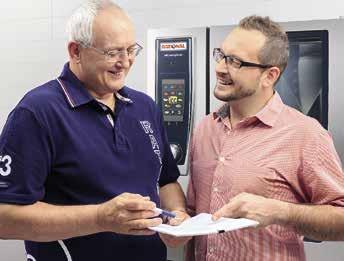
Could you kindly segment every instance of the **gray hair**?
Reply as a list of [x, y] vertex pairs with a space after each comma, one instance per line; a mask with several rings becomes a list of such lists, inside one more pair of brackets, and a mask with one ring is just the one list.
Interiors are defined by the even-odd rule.
[[273, 21], [268, 17], [262, 17], [254, 15], [253, 16], [249, 16], [242, 19], [239, 24], [239, 27], [248, 30], [255, 30], [259, 31], [266, 37], [266, 41], [264, 45], [261, 49], [258, 55], [258, 58], [261, 63], [278, 67], [282, 73], [285, 69], [287, 65], [289, 54], [289, 47], [288, 38], [286, 33], [279, 24]]
[[122, 11], [122, 9], [110, 0], [89, 0], [77, 8], [71, 16], [67, 24], [67, 32], [69, 36], [69, 41], [73, 41], [81, 44], [87, 47], [91, 45], [92, 41], [93, 23], [94, 19], [99, 12], [100, 11], [105, 9], [109, 7], [115, 7]]

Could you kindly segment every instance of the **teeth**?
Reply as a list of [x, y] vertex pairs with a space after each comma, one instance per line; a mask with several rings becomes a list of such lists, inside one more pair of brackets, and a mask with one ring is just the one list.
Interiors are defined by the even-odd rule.
[[219, 81], [219, 83], [225, 85], [229, 85], [233, 83], [232, 81]]
[[109, 72], [115, 75], [120, 75], [120, 72], [116, 72], [110, 71]]

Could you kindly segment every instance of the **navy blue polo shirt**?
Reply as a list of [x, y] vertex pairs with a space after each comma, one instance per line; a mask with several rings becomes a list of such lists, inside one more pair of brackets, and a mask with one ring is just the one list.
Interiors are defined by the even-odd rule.
[[[159, 206], [158, 188], [177, 180], [179, 172], [170, 150], [163, 124], [161, 114], [153, 100], [149, 96], [124, 86], [116, 95], [116, 104], [114, 113], [104, 105], [96, 101], [86, 90], [83, 85], [71, 71], [67, 62], [60, 77], [34, 89], [28, 93], [24, 97], [10, 114], [0, 137], [0, 202], [5, 203], [26, 205], [40, 201], [57, 205], [73, 205], [96, 204], [109, 200], [124, 192], [136, 193], [149, 197]], [[99, 233], [93, 235], [46, 243], [41, 243], [29, 241], [25, 242], [27, 252], [33, 261], [48, 261], [140, 260], [155, 261], [166, 260], [166, 249], [158, 235], [148, 236], [130, 236], [113, 233]]]

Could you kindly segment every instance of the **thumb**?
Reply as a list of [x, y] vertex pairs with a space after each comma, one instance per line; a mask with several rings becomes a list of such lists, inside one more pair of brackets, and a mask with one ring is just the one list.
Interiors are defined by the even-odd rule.
[[227, 205], [224, 206], [213, 214], [212, 216], [212, 220], [215, 221], [221, 218], [222, 217], [227, 216], [228, 212], [229, 212], [228, 209]]
[[222, 217], [235, 218], [239, 217], [238, 216], [238, 213], [240, 209], [240, 205], [239, 202], [233, 201], [225, 205], [213, 214], [212, 219], [214, 221], [215, 221]]

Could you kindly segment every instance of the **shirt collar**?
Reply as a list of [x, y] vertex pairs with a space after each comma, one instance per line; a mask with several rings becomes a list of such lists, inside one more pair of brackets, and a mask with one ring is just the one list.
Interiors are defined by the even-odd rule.
[[[95, 100], [93, 96], [86, 89], [83, 84], [69, 68], [69, 63], [66, 63], [61, 74], [59, 78], [57, 79], [59, 83], [68, 102], [72, 108], [75, 108]], [[129, 96], [126, 85], [116, 93], [116, 98], [125, 103], [133, 103]]]
[[[284, 105], [283, 101], [281, 99], [279, 94], [278, 94], [276, 90], [274, 94], [272, 97], [264, 107], [257, 113], [253, 116], [259, 120], [263, 123], [268, 126], [273, 127], [276, 122], [277, 121], [282, 110]], [[217, 110], [217, 111], [213, 113], [213, 119], [215, 120], [219, 119], [224, 120], [222, 119], [228, 118], [230, 111], [228, 104], [227, 103], [223, 105]]]
[[279, 118], [279, 116], [284, 106], [284, 104], [279, 94], [275, 91], [275, 93], [271, 99], [269, 101], [255, 116], [262, 122], [266, 125], [272, 127], [273, 127]]
[[219, 118], [220, 119], [224, 119], [228, 117], [230, 113], [229, 107], [227, 103], [223, 104], [216, 112], [213, 112], [213, 119], [215, 120]]

